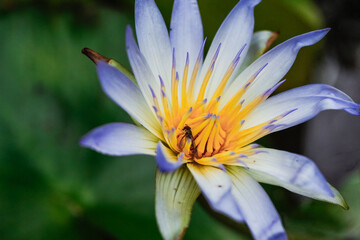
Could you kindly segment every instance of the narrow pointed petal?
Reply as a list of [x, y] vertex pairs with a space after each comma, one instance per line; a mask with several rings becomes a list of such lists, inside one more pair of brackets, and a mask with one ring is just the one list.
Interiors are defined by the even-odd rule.
[[254, 24], [254, 17], [253, 12], [254, 8], [261, 0], [241, 0], [232, 10], [223, 22], [215, 36], [203, 65], [203, 67], [196, 88], [197, 93], [200, 88], [202, 80], [206, 74], [207, 70], [211, 63], [212, 59], [220, 43], [221, 45], [221, 50], [219, 54], [217, 62], [215, 66], [213, 75], [209, 83], [209, 88], [206, 97], [212, 96], [225, 73], [227, 69], [241, 48], [246, 45], [235, 70], [235, 73], [245, 58], [253, 32]]
[[166, 172], [170, 172], [174, 171], [180, 167], [184, 162], [181, 156], [176, 156], [174, 152], [169, 148], [164, 145], [161, 141], [159, 141], [156, 148], [156, 159], [158, 167], [161, 171]]
[[167, 240], [181, 239], [185, 232], [189, 224], [193, 205], [200, 193], [200, 190], [191, 174], [187, 168], [184, 166], [171, 173], [164, 173], [157, 169], [156, 178], [156, 197], [155, 201], [157, 222], [161, 233], [164, 239]]
[[231, 193], [232, 184], [231, 180], [224, 170], [218, 168], [190, 163], [186, 165], [194, 177], [202, 192], [212, 208], [217, 211], [230, 217], [237, 221], [242, 222], [243, 218], [234, 198]]
[[111, 123], [99, 127], [91, 131], [85, 136], [80, 140], [80, 145], [94, 150], [101, 153], [114, 156], [120, 156], [138, 154], [153, 155], [154, 157], [158, 138], [144, 128], [135, 126], [131, 124], [121, 123]]
[[289, 190], [308, 197], [337, 204], [346, 208], [346, 204], [342, 198], [328, 183], [314, 162], [304, 156], [274, 149], [262, 148], [256, 149], [259, 153], [249, 156], [248, 158], [243, 160], [247, 165], [247, 172], [258, 181], [275, 185], [281, 186]]
[[[243, 63], [242, 64], [239, 70], [239, 74], [241, 72], [245, 69], [268, 49], [273, 41], [277, 38], [278, 34], [274, 32], [268, 31], [258, 31], [253, 34], [249, 47], [249, 49]], [[234, 73], [235, 77], [236, 75], [237, 77], [238, 73]]]
[[285, 129], [304, 122], [312, 118], [322, 111], [327, 110], [344, 110], [353, 115], [360, 115], [360, 104], [356, 104], [349, 96], [337, 89], [331, 86], [323, 84], [312, 84], [293, 89], [279, 94], [270, 98], [260, 105], [248, 118], [243, 126], [244, 129], [248, 128], [267, 121], [282, 114], [287, 115], [275, 123], [280, 126], [272, 131], [273, 132]]
[[138, 47], [136, 43], [130, 26], [127, 26], [126, 31], [126, 45], [128, 57], [133, 71], [139, 87], [151, 109], [152, 104], [153, 104], [152, 100], [153, 98], [150, 90], [149, 89], [149, 85], [154, 89], [156, 93], [160, 93], [160, 83], [155, 79], [158, 79], [158, 76], [154, 76], [150, 68], [148, 63]]
[[100, 61], [97, 65], [97, 70], [101, 85], [104, 91], [110, 98], [127, 112], [137, 121], [159, 138], [161, 138], [161, 130], [160, 125], [148, 106], [141, 92], [137, 86], [128, 78], [116, 68], [104, 62]]
[[135, 20], [136, 32], [140, 50], [150, 67], [155, 77], [162, 76], [165, 82], [167, 90], [170, 82], [170, 76], [172, 53], [168, 32], [165, 23], [161, 14], [154, 1], [155, 0], [135, 0]]
[[189, 54], [190, 71], [194, 66], [196, 59], [202, 45], [203, 41], [203, 31], [201, 19], [199, 10], [198, 5], [196, 0], [175, 0], [174, 3], [171, 21], [170, 34], [170, 39], [172, 48], [175, 49], [176, 64], [176, 68], [179, 72], [179, 79], [182, 79], [183, 70], [185, 66], [186, 58], [188, 52]]
[[233, 183], [232, 193], [242, 211], [245, 221], [249, 228], [255, 240], [267, 240], [271, 239], [282, 240], [286, 240], [287, 238], [285, 231], [282, 225], [281, 220], [275, 208], [270, 199], [262, 187], [243, 170], [239, 167], [227, 167], [228, 173]]
[[293, 64], [299, 51], [303, 47], [313, 45], [322, 39], [330, 29], [323, 29], [321, 30], [315, 31], [303, 34], [290, 39], [272, 49], [259, 58], [241, 73], [229, 86], [224, 95], [224, 102], [228, 101], [245, 83], [249, 79], [262, 67], [266, 64], [268, 64], [257, 77], [254, 83], [250, 85], [248, 89], [242, 98], [242, 99], [246, 99], [245, 104], [250, 102], [255, 98], [274, 86], [278, 82], [280, 81], [289, 70]]

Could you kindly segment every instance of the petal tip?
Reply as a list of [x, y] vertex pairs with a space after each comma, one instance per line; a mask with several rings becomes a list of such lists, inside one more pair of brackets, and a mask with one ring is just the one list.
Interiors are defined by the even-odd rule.
[[100, 133], [98, 129], [93, 129], [79, 140], [79, 145], [82, 147], [94, 150], [94, 151], [103, 152], [98, 148], [99, 142], [100, 140], [101, 142], [101, 131]]
[[346, 201], [345, 200], [340, 194], [338, 195], [334, 194], [336, 195], [333, 197], [337, 198], [338, 202], [339, 205], [345, 210], [349, 210], [350, 208]]
[[126, 33], [132, 32], [132, 29], [129, 23], [127, 26], [126, 24], [126, 29], [125, 27]]
[[88, 135], [83, 136], [81, 139], [80, 139], [78, 143], [81, 147], [85, 147], [88, 148], [90, 144], [89, 145], [89, 140]]
[[329, 202], [342, 206], [341, 207], [345, 210], [349, 210], [349, 207], [347, 203], [340, 193], [333, 187], [329, 184], [328, 185], [332, 192], [334, 196], [333, 198], [334, 200]]
[[342, 206], [344, 210], [349, 210], [350, 208], [348, 205], [345, 200], [343, 201], [341, 206]]
[[327, 28], [323, 29], [317, 30], [310, 32], [301, 35], [294, 38], [298, 38], [299, 40], [296, 46], [299, 50], [301, 47], [310, 46], [320, 41], [330, 30], [330, 28]]

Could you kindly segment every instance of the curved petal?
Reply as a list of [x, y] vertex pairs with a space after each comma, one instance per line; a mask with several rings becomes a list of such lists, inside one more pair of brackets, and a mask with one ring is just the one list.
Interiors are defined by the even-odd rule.
[[286, 240], [287, 238], [285, 231], [282, 225], [281, 220], [274, 206], [263, 188], [243, 170], [239, 167], [227, 167], [228, 173], [233, 183], [232, 193], [241, 209], [245, 220], [255, 240], [267, 240], [271, 239], [282, 240]]
[[156, 159], [158, 167], [161, 171], [166, 172], [171, 172], [179, 168], [184, 162], [181, 154], [178, 158], [172, 150], [167, 147], [160, 141], [159, 141], [156, 148]]
[[292, 66], [296, 58], [298, 51], [303, 47], [313, 45], [322, 39], [330, 29], [324, 29], [303, 34], [290, 39], [272, 49], [259, 58], [241, 73], [228, 87], [223, 99], [225, 104], [249, 79], [260, 69], [266, 65], [266, 66], [256, 78], [253, 84], [251, 84], [240, 101], [245, 100], [244, 105], [248, 104], [256, 97], [262, 94], [267, 90], [273, 87], [278, 82], [279, 82]]
[[193, 205], [200, 193], [200, 190], [191, 174], [187, 168], [184, 166], [171, 173], [164, 173], [158, 170], [156, 174], [156, 195], [155, 202], [157, 222], [161, 233], [164, 239], [168, 240], [179, 239], [183, 236], [189, 224], [191, 214]]
[[190, 163], [188, 163], [187, 166], [190, 171], [195, 179], [205, 197], [213, 209], [230, 217], [237, 221], [243, 221], [242, 215], [231, 192], [232, 183], [230, 178], [225, 172], [225, 171], [218, 168]]
[[116, 103], [120, 106], [127, 112], [137, 121], [159, 138], [162, 138], [161, 129], [160, 125], [155, 116], [147, 105], [145, 100], [141, 92], [135, 84], [128, 78], [116, 68], [104, 62], [99, 61], [97, 65], [97, 70], [101, 85], [105, 93]]
[[289, 190], [308, 197], [341, 205], [346, 209], [346, 204], [336, 190], [334, 191], [332, 187], [328, 184], [324, 177], [317, 167], [314, 162], [304, 156], [274, 149], [262, 148], [257, 149], [257, 154], [252, 155], [245, 159], [241, 159], [247, 164], [247, 172], [258, 181], [275, 185], [281, 186]]
[[[240, 67], [239, 72], [241, 72], [245, 69], [254, 61], [259, 57], [269, 48], [273, 41], [277, 38], [278, 34], [279, 33], [263, 30], [265, 31], [259, 31], [254, 33], [252, 37], [247, 55], [245, 57], [244, 61]], [[235, 73], [233, 74], [236, 76], [239, 74]]]
[[187, 53], [189, 53], [189, 69], [193, 69], [196, 59], [202, 45], [203, 41], [203, 31], [201, 19], [199, 10], [198, 5], [196, 0], [175, 0], [174, 3], [171, 21], [170, 34], [170, 39], [172, 48], [175, 49], [176, 64], [176, 68], [179, 73], [179, 79], [182, 79], [182, 76], [185, 65]]
[[131, 124], [121, 123], [111, 123], [99, 127], [91, 131], [80, 140], [80, 145], [94, 150], [104, 154], [116, 156], [120, 156], [138, 154], [155, 155], [155, 151], [158, 138], [145, 129], [140, 127], [135, 126]]
[[154, 1], [155, 0], [135, 0], [135, 23], [136, 31], [139, 47], [155, 77], [159, 75], [164, 79], [166, 88], [169, 89], [171, 64], [172, 54], [169, 36], [165, 23], [161, 14]]
[[[212, 77], [208, 85], [207, 96], [212, 96], [225, 73], [237, 54], [239, 50], [250, 43], [253, 32], [254, 24], [254, 17], [253, 13], [254, 7], [262, 0], [241, 0], [232, 10], [223, 22], [216, 34], [206, 57], [196, 85], [196, 95], [200, 88], [203, 79], [211, 63], [212, 59], [220, 44], [222, 45], [217, 59]], [[245, 47], [235, 70], [235, 73], [243, 61], [249, 47]]]
[[331, 86], [323, 84], [312, 84], [293, 89], [274, 96], [270, 98], [260, 105], [246, 120], [243, 126], [244, 129], [266, 122], [280, 115], [284, 114], [284, 117], [274, 123], [279, 126], [271, 132], [279, 131], [304, 122], [314, 117], [320, 112], [324, 110], [344, 110], [353, 115], [360, 115], [360, 104], [356, 104], [349, 96], [337, 89]]

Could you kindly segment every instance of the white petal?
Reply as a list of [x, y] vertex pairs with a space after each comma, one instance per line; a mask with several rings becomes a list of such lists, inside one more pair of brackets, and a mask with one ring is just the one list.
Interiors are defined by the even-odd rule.
[[259, 58], [241, 73], [229, 86], [224, 94], [223, 100], [223, 104], [227, 102], [259, 69], [266, 65], [266, 66], [257, 77], [253, 84], [250, 85], [243, 97], [241, 101], [245, 99], [245, 106], [249, 103], [256, 97], [262, 94], [267, 90], [273, 87], [278, 82], [279, 82], [288, 71], [294, 62], [298, 52], [303, 47], [312, 45], [319, 41], [325, 36], [329, 29], [320, 30], [311, 32], [292, 38], [270, 50]]
[[154, 77], [152, 72], [148, 64], [148, 63], [143, 55], [140, 51], [136, 43], [130, 26], [127, 26], [126, 31], [126, 42], [127, 52], [131, 66], [138, 84], [150, 107], [153, 105], [153, 98], [149, 86], [150, 86], [154, 89], [156, 93], [160, 93], [160, 84], [158, 80]]
[[191, 214], [193, 205], [200, 193], [200, 190], [188, 169], [184, 166], [171, 173], [164, 173], [158, 170], [156, 174], [156, 217], [160, 231], [164, 239], [168, 240], [179, 239], [184, 233], [189, 224]]
[[166, 172], [171, 172], [179, 168], [184, 162], [181, 155], [178, 157], [171, 149], [167, 147], [160, 141], [159, 141], [157, 145], [156, 152], [156, 159], [158, 167], [161, 171]]
[[199, 10], [198, 5], [196, 0], [175, 0], [174, 3], [171, 21], [170, 34], [171, 47], [175, 49], [176, 64], [176, 68], [179, 73], [179, 78], [182, 79], [182, 76], [185, 65], [187, 53], [189, 53], [189, 61], [190, 65], [189, 69], [193, 69], [197, 56], [200, 50], [201, 46], [203, 42], [203, 31], [201, 19]]
[[289, 190], [308, 197], [341, 205], [346, 208], [346, 204], [336, 190], [334, 191], [327, 182], [313, 161], [301, 155], [300, 155], [278, 150], [265, 148], [259, 148], [257, 154], [250, 156], [246, 159], [242, 160], [247, 164], [248, 170], [247, 168], [248, 173], [258, 181], [275, 185], [281, 186]]
[[249, 128], [258, 124], [268, 121], [277, 116], [284, 114], [285, 116], [275, 123], [279, 126], [271, 132], [279, 131], [304, 122], [314, 117], [320, 112], [324, 110], [344, 110], [353, 115], [360, 115], [360, 105], [353, 102], [351, 98], [339, 90], [331, 86], [323, 84], [312, 84], [293, 89], [274, 96], [270, 98], [260, 105], [246, 120], [243, 126], [243, 129]]
[[[209, 67], [213, 57], [220, 43], [221, 43], [221, 48], [215, 66], [213, 75], [209, 83], [206, 96], [211, 96], [214, 92], [229, 66], [234, 59], [238, 52], [245, 44], [249, 45], [253, 32], [254, 22], [253, 9], [261, 0], [241, 0], [232, 10], [223, 22], [213, 40], [210, 48], [208, 52], [196, 85], [196, 94], [199, 90], [203, 79]], [[237, 68], [239, 68], [249, 47], [247, 46], [242, 53]]]
[[136, 32], [140, 50], [149, 65], [151, 70], [156, 78], [160, 75], [164, 80], [166, 88], [169, 89], [171, 64], [172, 54], [169, 36], [165, 23], [161, 14], [154, 1], [155, 0], [135, 0], [135, 20]]
[[93, 130], [81, 139], [80, 144], [85, 147], [87, 147], [104, 154], [116, 156], [120, 156], [138, 154], [155, 155], [155, 151], [158, 138], [145, 129], [140, 127], [135, 126], [131, 124], [121, 123], [111, 123], [99, 127]]
[[286, 240], [287, 238], [286, 234], [282, 225], [281, 220], [273, 204], [262, 187], [243, 170], [239, 167], [227, 167], [228, 173], [233, 182], [232, 194], [233, 194], [243, 214], [245, 220], [255, 240], [267, 240], [271, 239], [282, 240]]
[[231, 193], [231, 188], [232, 184], [231, 180], [224, 170], [218, 168], [189, 163], [187, 166], [194, 177], [202, 192], [212, 208], [217, 211], [226, 215], [232, 218], [237, 221], [242, 221], [243, 219], [240, 211]]
[[104, 62], [100, 61], [97, 65], [97, 69], [100, 82], [104, 91], [109, 97], [126, 111], [137, 121], [159, 138], [162, 138], [161, 129], [160, 125], [155, 116], [151, 111], [146, 102], [141, 92], [138, 88], [133, 82], [117, 69]]

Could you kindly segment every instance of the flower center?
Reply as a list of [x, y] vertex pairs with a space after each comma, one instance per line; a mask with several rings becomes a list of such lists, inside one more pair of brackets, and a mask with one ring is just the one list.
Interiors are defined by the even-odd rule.
[[208, 114], [201, 116], [189, 119], [185, 123], [183, 128], [177, 129], [176, 138], [177, 136], [177, 145], [180, 150], [185, 153], [186, 158], [192, 159], [197, 158], [208, 157], [212, 156], [220, 151], [225, 142], [226, 132], [222, 128], [220, 123], [220, 119], [217, 115], [208, 113]]
[[[267, 64], [262, 67], [244, 83], [243, 87], [225, 103], [220, 104], [220, 99], [224, 91], [226, 84], [233, 73], [239, 61], [240, 55], [244, 47], [240, 50], [230, 65], [222, 78], [218, 83], [217, 88], [208, 100], [205, 93], [213, 72], [215, 63], [220, 49], [220, 44], [204, 76], [201, 80], [201, 87], [196, 91], [195, 83], [201, 63], [203, 47], [200, 52], [197, 60], [191, 74], [189, 72], [189, 56], [188, 54], [181, 82], [176, 68], [175, 59], [173, 51], [173, 64], [171, 75], [170, 90], [166, 91], [165, 83], [159, 75], [160, 83], [158, 90], [162, 98], [158, 98], [154, 89], [150, 86], [150, 90], [153, 97], [153, 109], [160, 122], [164, 138], [163, 139], [172, 151], [178, 154], [178, 158], [184, 161], [190, 162], [194, 161], [200, 164], [217, 166], [220, 164], [243, 164], [241, 158], [257, 153], [256, 152], [257, 145], [252, 143], [270, 132], [277, 127], [276, 122], [296, 109], [290, 111], [275, 117], [271, 120], [243, 130], [243, 125], [249, 115], [260, 104], [274, 91], [281, 82], [255, 98], [245, 105], [243, 97], [247, 90]], [[166, 93], [170, 93], [169, 99]]]

